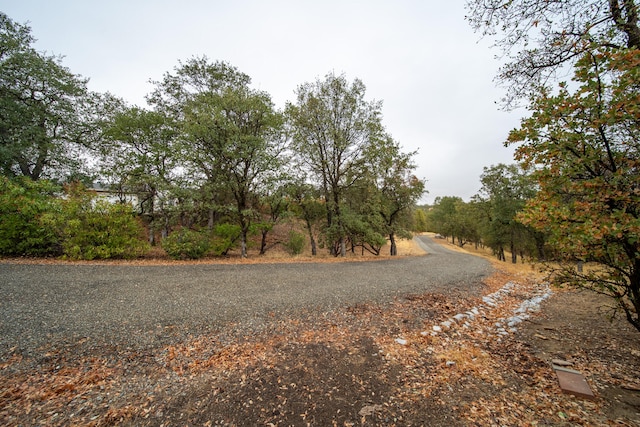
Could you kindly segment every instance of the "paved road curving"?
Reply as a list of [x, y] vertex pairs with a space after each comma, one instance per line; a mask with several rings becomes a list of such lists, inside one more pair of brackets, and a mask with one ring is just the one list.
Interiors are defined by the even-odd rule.
[[195, 331], [198, 327], [215, 328], [230, 322], [260, 322], [275, 314], [285, 315], [306, 309], [329, 310], [366, 301], [384, 302], [405, 294], [452, 291], [473, 294], [479, 292], [481, 279], [491, 271], [490, 263], [480, 258], [447, 250], [425, 236], [418, 236], [419, 245], [428, 252], [427, 256], [359, 263], [355, 262], [324, 264], [182, 265], [172, 266], [84, 265], [32, 265], [0, 263], [0, 356], [9, 350], [31, 353], [46, 345], [56, 345], [82, 338], [115, 343], [135, 336], [136, 342], [151, 345], [158, 340], [158, 332], [168, 327]]

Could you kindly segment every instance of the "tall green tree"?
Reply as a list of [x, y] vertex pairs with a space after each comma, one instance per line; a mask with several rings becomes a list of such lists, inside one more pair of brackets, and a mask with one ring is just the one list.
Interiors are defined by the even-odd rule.
[[123, 109], [115, 115], [103, 131], [103, 143], [101, 147], [102, 161], [102, 174], [112, 189], [125, 193], [136, 193], [139, 200], [138, 210], [149, 226], [149, 242], [155, 245], [155, 232], [166, 226], [170, 220], [169, 201], [174, 195], [173, 186], [177, 184], [175, 180], [179, 160], [175, 154], [175, 144], [178, 133], [176, 128], [163, 113], [145, 110], [137, 107]]
[[284, 139], [281, 133], [283, 123], [282, 116], [275, 109], [268, 94], [244, 87], [226, 89], [219, 93], [203, 93], [187, 104], [184, 125], [185, 135], [191, 151], [189, 159], [204, 172], [210, 182], [229, 191], [233, 198], [234, 205], [229, 207], [229, 212], [241, 229], [241, 256], [246, 257], [249, 232], [258, 215], [260, 186], [271, 180], [276, 180], [284, 147]]
[[575, 272], [568, 263], [554, 273], [556, 282], [573, 284], [610, 296], [632, 325], [640, 331], [640, 187], [638, 178], [640, 165], [640, 49], [599, 48], [583, 54], [577, 64], [573, 85], [578, 90], [570, 91], [569, 85], [561, 84], [556, 94], [543, 89], [532, 102], [532, 116], [523, 120], [519, 129], [511, 132], [508, 143], [518, 145], [516, 156], [529, 165], [535, 165], [540, 190], [520, 218], [523, 222], [547, 233], [551, 242], [565, 261], [594, 261], [597, 267], [586, 272]]
[[483, 235], [485, 244], [492, 248], [500, 260], [505, 261], [504, 251], [507, 247], [511, 253], [511, 262], [516, 263], [518, 254], [528, 253], [534, 238], [534, 233], [517, 220], [517, 215], [524, 207], [526, 202], [536, 194], [537, 186], [529, 173], [518, 165], [511, 165], [499, 164], [489, 167], [485, 167], [480, 179], [482, 184], [479, 196], [483, 203], [486, 215], [486, 221]]
[[294, 201], [289, 207], [297, 217], [303, 220], [308, 234], [311, 247], [312, 256], [317, 256], [317, 247], [318, 235], [322, 219], [326, 217], [326, 205], [321, 198], [321, 193], [316, 187], [311, 184], [307, 183], [304, 176], [293, 182], [288, 188], [289, 197]]
[[260, 197], [258, 209], [259, 220], [256, 227], [260, 230], [261, 238], [259, 255], [264, 255], [269, 248], [273, 245], [284, 242], [278, 241], [268, 246], [267, 239], [268, 233], [272, 231], [274, 227], [287, 217], [290, 211], [290, 207], [289, 190], [290, 184], [280, 181], [274, 183], [273, 187], [264, 182], [259, 192]]
[[[540, 191], [521, 217], [522, 221], [548, 234], [558, 254], [567, 259], [596, 261], [599, 267], [587, 274], [577, 274], [565, 267], [554, 278], [612, 296], [631, 324], [640, 330], [640, 307], [637, 198], [638, 154], [638, 51], [640, 44], [639, 6], [636, 0], [545, 1], [541, 0], [491, 1], [471, 0], [467, 2], [470, 23], [477, 29], [497, 37], [497, 44], [507, 56], [507, 62], [497, 79], [509, 88], [507, 104], [528, 97], [532, 116], [509, 135], [509, 143], [518, 145], [517, 158], [536, 166]], [[567, 70], [573, 70], [574, 82], [553, 87], [559, 76], [567, 75]]]
[[468, 202], [458, 200], [455, 206], [455, 211], [457, 242], [458, 246], [462, 247], [468, 243], [473, 243], [476, 248], [483, 242], [483, 226], [486, 222], [486, 216], [484, 210], [484, 203], [475, 197]]
[[[348, 249], [354, 254], [356, 248], [360, 248], [362, 254], [366, 251], [375, 255], [379, 255], [386, 241], [385, 236], [387, 232], [384, 219], [381, 214], [382, 204], [382, 195], [376, 186], [374, 180], [367, 177], [358, 180], [345, 191], [344, 200], [341, 211], [342, 218], [342, 225]], [[328, 235], [333, 243], [335, 252], [340, 250], [338, 235]], [[334, 231], [329, 228], [329, 232]]]
[[205, 57], [195, 58], [180, 63], [173, 73], [166, 73], [147, 99], [154, 109], [172, 119], [178, 133], [180, 158], [184, 167], [205, 200], [201, 206], [209, 211], [209, 227], [213, 227], [212, 218], [217, 217], [230, 218], [241, 230], [241, 253], [243, 257], [247, 256], [248, 235], [258, 216], [260, 186], [277, 179], [285, 140], [281, 131], [283, 124], [282, 114], [276, 111], [268, 93], [249, 88], [250, 77], [225, 62], [211, 62]]
[[250, 82], [250, 77], [228, 63], [221, 61], [210, 61], [205, 55], [182, 61], [170, 72], [166, 72], [161, 80], [154, 82], [155, 88], [147, 97], [147, 101], [156, 113], [162, 114], [167, 120], [168, 125], [172, 126], [177, 135], [176, 142], [172, 148], [172, 156], [180, 166], [183, 173], [173, 179], [174, 189], [177, 193], [175, 199], [178, 203], [168, 207], [174, 213], [172, 221], [188, 227], [193, 226], [204, 215], [207, 219], [207, 228], [212, 231], [217, 221], [227, 222], [228, 216], [227, 208], [233, 200], [229, 190], [215, 180], [215, 158], [206, 159], [207, 153], [194, 153], [192, 142], [185, 134], [185, 119], [187, 107], [205, 94], [220, 94], [226, 89], [246, 87]]
[[372, 147], [372, 152], [367, 155], [370, 159], [370, 169], [372, 173], [377, 191], [378, 212], [384, 222], [384, 227], [390, 243], [390, 255], [397, 256], [397, 249], [396, 236], [407, 238], [411, 236], [412, 220], [412, 211], [418, 201], [425, 191], [424, 182], [416, 177], [413, 173], [416, 168], [413, 158], [416, 153], [404, 153], [398, 143], [388, 136], [378, 144]]
[[437, 197], [434, 201], [434, 205], [428, 214], [428, 226], [429, 230], [442, 235], [444, 238], [452, 237], [452, 242], [455, 243], [455, 238], [458, 231], [457, 206], [465, 202], [460, 197], [450, 196], [446, 196], [442, 197]]
[[91, 96], [86, 87], [87, 80], [73, 73], [61, 64], [60, 58], [38, 52], [32, 46], [34, 40], [29, 27], [14, 22], [6, 15], [0, 12], [0, 169], [5, 176], [24, 176], [37, 180], [43, 177], [59, 179], [85, 172], [83, 168], [86, 149], [96, 132], [95, 96]]
[[306, 83], [298, 87], [296, 102], [287, 104], [287, 113], [292, 133], [292, 148], [302, 168], [308, 172], [314, 183], [321, 189], [327, 208], [327, 233], [332, 236], [329, 246], [337, 256], [336, 246], [342, 256], [346, 256], [346, 226], [343, 215], [344, 193], [358, 180], [366, 174], [366, 154], [370, 145], [377, 143], [385, 137], [381, 119], [381, 103], [365, 100], [365, 86], [358, 78], [349, 83], [344, 75], [328, 74], [323, 81], [319, 79], [312, 83]]
[[147, 96], [148, 103], [153, 106], [155, 110], [162, 112], [178, 121], [184, 117], [185, 106], [203, 93], [221, 93], [226, 89], [247, 87], [252, 79], [246, 74], [241, 72], [235, 67], [224, 61], [216, 61], [212, 62], [205, 56], [195, 57], [180, 62], [172, 71], [164, 74], [162, 80], [153, 82], [155, 86], [154, 90]]
[[413, 231], [420, 233], [428, 231], [427, 216], [426, 209], [428, 208], [423, 207], [419, 207], [414, 210], [414, 227]]

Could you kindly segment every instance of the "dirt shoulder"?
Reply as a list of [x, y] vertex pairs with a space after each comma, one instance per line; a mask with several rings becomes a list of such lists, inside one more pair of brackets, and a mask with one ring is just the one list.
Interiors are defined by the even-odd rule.
[[[601, 411], [607, 423], [611, 425], [640, 425], [640, 334], [621, 318], [611, 319], [611, 303], [606, 298], [584, 291], [556, 290], [554, 297], [544, 305], [541, 315], [528, 322], [516, 338], [525, 344], [529, 354], [547, 363], [557, 359], [571, 362], [570, 368], [582, 372], [596, 396], [594, 412]], [[584, 416], [589, 421], [590, 412], [578, 412], [576, 405], [571, 405], [567, 414], [579, 419]]]
[[[114, 341], [95, 346], [81, 340], [31, 358], [17, 353], [0, 362], [0, 422], [4, 425], [341, 425], [383, 425], [388, 426], [437, 425], [640, 425], [640, 394], [637, 390], [640, 364], [640, 335], [621, 321], [609, 322], [601, 308], [603, 301], [588, 294], [555, 290], [551, 296], [529, 310], [518, 324], [507, 326], [517, 310], [534, 297], [548, 295], [548, 290], [532, 272], [497, 263], [495, 273], [484, 280], [483, 292], [471, 296], [458, 292], [405, 293], [389, 301], [359, 303], [328, 310], [297, 310], [295, 315], [279, 316], [276, 312], [266, 327], [249, 333], [230, 324], [223, 329], [180, 338], [167, 344], [143, 348], [128, 347]], [[583, 373], [597, 397], [592, 401], [562, 393], [549, 362], [557, 358], [572, 362], [572, 368]], [[159, 335], [171, 335], [172, 330], [163, 328]]]

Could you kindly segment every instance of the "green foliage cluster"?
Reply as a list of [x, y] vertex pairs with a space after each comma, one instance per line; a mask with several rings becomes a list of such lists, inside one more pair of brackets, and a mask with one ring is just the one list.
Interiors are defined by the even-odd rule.
[[28, 179], [13, 182], [5, 177], [0, 177], [0, 255], [9, 256], [47, 256], [60, 254], [60, 238], [47, 223], [45, 216], [54, 215], [61, 210], [60, 201], [54, 197], [55, 192], [60, 190], [47, 181], [34, 182]]
[[511, 261], [515, 263], [519, 255], [521, 258], [542, 259], [546, 257], [545, 235], [522, 223], [517, 216], [525, 207], [526, 203], [536, 194], [537, 186], [533, 176], [530, 172], [516, 165], [501, 164], [485, 168], [481, 177], [482, 187], [480, 193], [467, 202], [458, 197], [449, 196], [436, 199], [435, 203], [426, 216], [429, 229], [451, 239], [461, 247], [468, 243], [472, 243], [477, 246], [489, 246], [499, 260], [506, 261], [505, 250], [511, 252]]
[[87, 211], [65, 211], [64, 217], [68, 217], [66, 224], [62, 229], [62, 246], [64, 255], [69, 258], [86, 260], [118, 258], [127, 259], [135, 258], [145, 253], [149, 249], [140, 236], [145, 232], [129, 205], [114, 204], [104, 201], [98, 201], [92, 209]]
[[348, 237], [348, 241], [351, 243], [350, 247], [353, 252], [358, 247], [362, 251], [367, 251], [376, 255], [379, 255], [382, 246], [386, 243], [386, 239], [383, 233], [385, 229], [382, 217], [373, 211], [368, 209], [364, 212], [354, 212], [346, 208], [342, 213], [341, 224], [343, 228], [337, 227], [333, 230], [329, 231], [328, 236], [334, 235], [333, 241], [338, 243], [340, 234], [343, 233]]
[[183, 228], [174, 232], [162, 240], [162, 247], [172, 259], [198, 259], [204, 256], [211, 247], [210, 237], [204, 232], [192, 230]]
[[237, 225], [228, 223], [222, 223], [214, 226], [214, 235], [212, 245], [212, 250], [214, 255], [227, 255], [230, 250], [234, 248], [238, 240], [241, 236], [242, 232], [241, 228]]
[[[497, 1], [468, 0], [468, 20], [475, 29], [492, 35], [506, 62], [497, 79], [508, 88], [506, 106], [527, 100], [531, 115], [509, 134], [506, 145], [516, 144], [516, 159], [532, 169], [539, 189], [517, 216], [516, 220], [545, 238], [554, 251], [555, 263], [550, 268], [550, 277], [556, 284], [568, 284], [609, 296], [630, 323], [640, 331], [640, 194], [638, 188], [640, 165], [640, 96], [640, 6], [636, 0], [596, 0], [551, 2], [542, 0], [501, 2]], [[593, 268], [576, 271], [575, 262], [595, 262]], [[567, 74], [568, 70], [574, 76], [571, 84], [556, 79]]]
[[0, 100], [0, 147], [0, 172], [7, 177], [25, 176], [35, 180], [43, 178], [67, 179], [71, 177], [80, 178], [86, 175], [87, 171], [83, 160], [89, 152], [88, 148], [97, 136], [103, 111], [111, 104], [111, 96], [91, 93], [86, 89], [87, 80], [73, 73], [62, 65], [60, 57], [37, 51], [31, 46], [35, 41], [28, 26], [13, 22], [8, 16], [0, 11]]
[[299, 86], [296, 102], [287, 104], [286, 115], [291, 129], [293, 160], [299, 171], [308, 170], [310, 174], [300, 176], [299, 181], [312, 182], [324, 203], [325, 215], [323, 238], [332, 254], [344, 256], [349, 246], [352, 251], [357, 247], [378, 254], [388, 235], [392, 255], [396, 255], [395, 236], [406, 232], [410, 227], [411, 210], [424, 192], [424, 183], [412, 174], [416, 167], [412, 160], [414, 153], [404, 153], [397, 142], [387, 134], [381, 121], [381, 103], [365, 100], [366, 87], [359, 79], [349, 82], [344, 75], [337, 76], [331, 73], [321, 80]]
[[135, 258], [143, 254], [148, 250], [148, 246], [143, 239], [144, 229], [133, 211], [131, 206], [126, 204], [115, 204], [104, 200], [100, 200], [80, 186], [71, 186], [68, 191], [67, 198], [63, 200], [60, 214], [50, 217], [49, 222], [56, 229], [61, 237], [62, 254], [67, 258], [88, 260], [97, 259], [126, 259]]
[[[557, 250], [558, 259], [566, 262], [553, 272], [556, 283], [567, 283], [611, 296], [621, 311], [635, 328], [640, 330], [640, 195], [638, 173], [640, 169], [640, 129], [637, 124], [640, 113], [640, 49], [614, 49], [607, 47], [595, 49], [582, 57], [577, 63], [574, 83], [578, 88], [572, 91], [562, 83], [557, 93], [542, 91], [533, 103], [533, 116], [522, 121], [521, 127], [510, 134], [509, 143], [519, 144], [515, 155], [528, 164], [535, 165], [540, 190], [529, 202], [518, 220], [549, 235], [549, 240]], [[569, 266], [577, 260], [597, 263], [598, 268], [577, 272]]]
[[423, 206], [419, 208], [415, 209], [413, 218], [414, 224], [413, 228], [415, 232], [421, 233], [428, 231], [428, 225], [427, 212]]
[[290, 230], [288, 238], [284, 245], [288, 252], [292, 255], [300, 255], [303, 251], [306, 244], [306, 240], [304, 234], [295, 230]]
[[85, 259], [132, 258], [142, 255], [148, 248], [141, 236], [144, 232], [142, 225], [129, 205], [113, 204], [98, 200], [80, 186], [70, 186], [64, 199], [60, 190], [47, 181], [34, 182], [25, 178], [16, 183], [4, 177], [0, 180], [0, 214], [3, 219], [0, 223], [0, 255], [9, 256], [62, 256], [72, 259]]

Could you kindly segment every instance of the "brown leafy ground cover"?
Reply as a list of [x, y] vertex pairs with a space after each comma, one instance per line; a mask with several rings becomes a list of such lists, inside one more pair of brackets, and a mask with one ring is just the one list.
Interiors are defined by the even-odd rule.
[[[28, 360], [16, 354], [0, 362], [0, 425], [113, 425], [170, 426], [177, 425], [352, 426], [365, 425], [404, 426], [421, 425], [536, 426], [627, 426], [640, 425], [640, 335], [620, 320], [608, 321], [607, 302], [590, 294], [558, 289], [543, 303], [540, 310], [505, 336], [498, 334], [495, 323], [503, 323], [522, 302], [545, 290], [539, 275], [531, 267], [497, 263], [495, 273], [487, 279], [484, 295], [491, 295], [512, 281], [513, 289], [494, 307], [483, 306], [482, 298], [440, 294], [406, 295], [388, 304], [358, 304], [339, 311], [299, 313], [296, 317], [280, 318], [275, 315], [270, 327], [249, 335], [231, 326], [217, 333], [191, 337], [163, 348], [125, 348], [114, 342], [87, 349], [82, 341], [64, 348], [47, 349], [40, 358]], [[572, 368], [582, 371], [597, 397], [592, 401], [562, 393], [549, 362], [554, 358], [573, 362]], [[436, 332], [432, 328], [460, 313], [482, 306], [479, 315]]]

